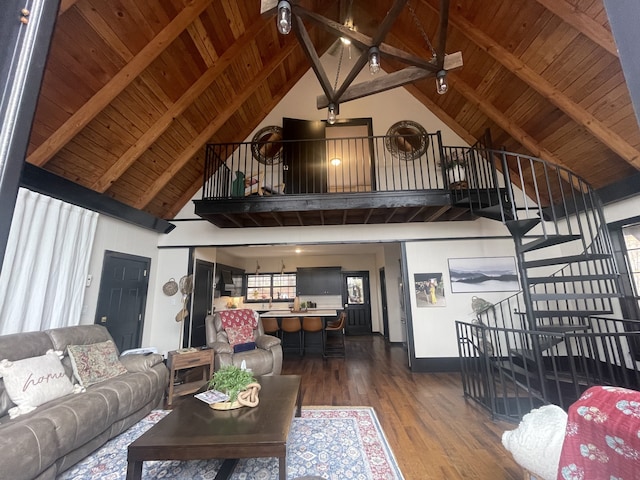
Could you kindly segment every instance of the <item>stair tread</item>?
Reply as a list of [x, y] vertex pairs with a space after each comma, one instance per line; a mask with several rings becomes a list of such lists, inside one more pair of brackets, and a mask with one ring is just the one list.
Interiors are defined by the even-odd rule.
[[520, 250], [523, 252], [527, 252], [561, 244], [581, 239], [582, 237], [579, 235], [550, 235], [545, 237], [539, 238], [522, 245]]
[[541, 293], [539, 294], [535, 293], [531, 294], [531, 299], [535, 301], [575, 299], [607, 298], [617, 298], [621, 296], [618, 292], [600, 292], [596, 293], [590, 292], [592, 293]]
[[597, 260], [604, 260], [608, 259], [612, 256], [608, 254], [584, 254], [580, 255], [576, 255], [560, 257], [556, 257], [536, 260], [525, 261], [523, 266], [526, 268], [531, 268], [555, 265], [590, 261]]
[[[612, 311], [603, 309], [604, 310], [537, 310], [533, 312], [534, 316], [538, 318], [543, 317], [587, 317], [593, 315], [600, 315], [605, 314], [612, 313]], [[526, 316], [526, 312], [522, 312], [514, 311], [514, 314], [521, 316]]]
[[556, 332], [586, 331], [592, 328], [586, 324], [568, 325], [554, 324], [552, 325], [538, 325], [537, 330], [543, 332], [543, 331]]
[[528, 277], [527, 280], [530, 285], [545, 283], [559, 283], [582, 282], [605, 280], [615, 280], [619, 277], [615, 274], [592, 274], [590, 275], [552, 276], [538, 277]]
[[514, 236], [522, 236], [528, 232], [540, 223], [540, 218], [531, 218], [527, 219], [515, 220], [510, 220], [505, 223], [510, 232]]

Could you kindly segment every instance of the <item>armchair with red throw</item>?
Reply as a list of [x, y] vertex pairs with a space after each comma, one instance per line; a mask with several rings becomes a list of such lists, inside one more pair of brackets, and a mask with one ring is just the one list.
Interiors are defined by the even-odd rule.
[[232, 365], [241, 366], [244, 361], [247, 368], [251, 370], [255, 375], [280, 375], [282, 367], [282, 353], [281, 340], [274, 336], [265, 334], [258, 312], [248, 309], [236, 309], [217, 312], [206, 317], [205, 322], [207, 345], [214, 349], [214, 367], [217, 371], [221, 366]]

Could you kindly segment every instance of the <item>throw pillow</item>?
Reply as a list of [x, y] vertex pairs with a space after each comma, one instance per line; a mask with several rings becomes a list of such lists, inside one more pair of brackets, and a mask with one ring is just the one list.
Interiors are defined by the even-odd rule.
[[254, 341], [253, 329], [250, 325], [246, 324], [237, 326], [225, 328], [230, 345], [233, 346]]
[[113, 377], [127, 373], [126, 369], [118, 358], [116, 347], [113, 341], [109, 340], [104, 342], [85, 345], [68, 345], [67, 350], [72, 364], [74, 375], [80, 384], [85, 388]]
[[256, 349], [256, 343], [252, 341], [252, 342], [243, 343], [234, 345], [233, 348], [234, 353], [236, 353], [253, 350]]
[[50, 349], [45, 355], [14, 361], [5, 359], [0, 362], [0, 377], [3, 377], [6, 390], [11, 400], [17, 407], [9, 410], [10, 418], [14, 418], [22, 414], [30, 412], [40, 405], [55, 399], [74, 392], [74, 388], [70, 380], [66, 375], [58, 353]]

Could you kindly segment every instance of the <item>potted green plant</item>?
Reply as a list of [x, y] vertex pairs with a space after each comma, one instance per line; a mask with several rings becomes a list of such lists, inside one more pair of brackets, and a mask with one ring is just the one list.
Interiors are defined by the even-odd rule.
[[[216, 371], [208, 383], [207, 387], [226, 394], [230, 397], [227, 402], [223, 402], [211, 405], [213, 409], [227, 409], [238, 408], [242, 406], [253, 406], [257, 405], [257, 391], [261, 388], [250, 370], [243, 369], [234, 365], [222, 366], [218, 371]], [[242, 393], [253, 388], [255, 392], [243, 396]]]

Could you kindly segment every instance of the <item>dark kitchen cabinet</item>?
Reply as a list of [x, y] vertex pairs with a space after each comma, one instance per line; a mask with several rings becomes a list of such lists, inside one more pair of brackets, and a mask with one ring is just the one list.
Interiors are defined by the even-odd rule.
[[341, 295], [342, 280], [341, 267], [315, 267], [313, 268], [298, 268], [296, 283], [298, 296], [303, 295]]

